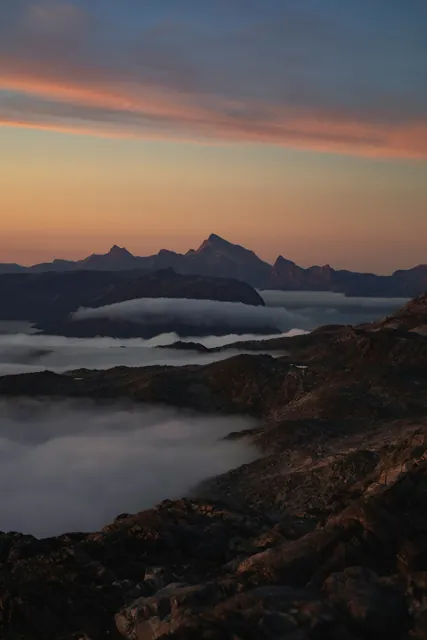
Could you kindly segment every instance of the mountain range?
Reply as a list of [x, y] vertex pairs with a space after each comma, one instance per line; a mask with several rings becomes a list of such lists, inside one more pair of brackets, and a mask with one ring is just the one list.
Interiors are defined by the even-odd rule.
[[127, 271], [134, 270], [155, 271], [160, 269], [171, 268], [177, 273], [185, 275], [196, 275], [231, 278], [243, 281], [259, 289], [270, 289], [300, 291], [331, 291], [343, 293], [350, 296], [399, 297], [415, 297], [427, 289], [427, 265], [419, 265], [409, 270], [399, 270], [388, 276], [334, 269], [329, 265], [304, 268], [280, 255], [273, 265], [262, 260], [252, 251], [240, 245], [231, 243], [215, 234], [211, 234], [196, 250], [192, 249], [183, 254], [164, 249], [153, 255], [144, 257], [135, 256], [125, 248], [114, 245], [107, 254], [93, 254], [82, 260], [75, 261], [56, 259], [52, 262], [37, 264], [30, 267], [7, 263], [0, 263], [0, 273], [32, 273], [76, 271]]

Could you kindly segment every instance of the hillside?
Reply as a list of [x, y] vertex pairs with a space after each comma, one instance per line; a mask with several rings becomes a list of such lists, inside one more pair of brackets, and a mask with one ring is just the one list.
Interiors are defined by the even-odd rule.
[[424, 294], [411, 301], [396, 313], [382, 321], [378, 326], [379, 328], [390, 329], [397, 329], [415, 332], [423, 335], [427, 335], [427, 294]]

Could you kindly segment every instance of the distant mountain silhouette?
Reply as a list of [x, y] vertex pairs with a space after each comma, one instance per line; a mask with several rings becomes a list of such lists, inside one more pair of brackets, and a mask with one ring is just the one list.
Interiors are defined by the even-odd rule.
[[140, 268], [140, 259], [132, 255], [127, 249], [114, 245], [107, 254], [93, 254], [82, 261], [78, 263], [80, 269], [95, 271], [115, 271], [130, 270]]
[[427, 265], [420, 265], [408, 270], [399, 270], [388, 276], [334, 269], [329, 265], [310, 267], [306, 269], [279, 255], [273, 266], [262, 260], [252, 251], [242, 246], [230, 242], [215, 234], [211, 234], [196, 250], [190, 249], [185, 255], [164, 249], [155, 255], [143, 257], [134, 256], [127, 249], [114, 245], [107, 254], [93, 254], [80, 261], [56, 260], [50, 263], [38, 264], [28, 268], [15, 264], [0, 264], [0, 273], [7, 273], [79, 271], [126, 271], [135, 270], [154, 271], [171, 267], [177, 273], [185, 275], [197, 275], [238, 279], [260, 289], [273, 289], [299, 291], [332, 291], [354, 296], [398, 297], [415, 297], [427, 289]]
[[[208, 239], [203, 242], [197, 250], [188, 256], [190, 260], [203, 264], [204, 268], [210, 271], [216, 271], [216, 275], [221, 275], [235, 278], [249, 282], [254, 286], [262, 287], [266, 283], [271, 272], [271, 265], [261, 260], [254, 252], [239, 245], [233, 244], [227, 241], [215, 234], [211, 234]], [[221, 269], [221, 274], [217, 271]]]

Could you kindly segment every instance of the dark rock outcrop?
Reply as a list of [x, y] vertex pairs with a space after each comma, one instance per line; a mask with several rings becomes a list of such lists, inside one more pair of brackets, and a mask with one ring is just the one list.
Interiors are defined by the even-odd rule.
[[376, 325], [376, 328], [383, 329], [389, 329], [414, 332], [422, 335], [427, 336], [427, 293], [424, 294], [412, 300], [396, 313]]

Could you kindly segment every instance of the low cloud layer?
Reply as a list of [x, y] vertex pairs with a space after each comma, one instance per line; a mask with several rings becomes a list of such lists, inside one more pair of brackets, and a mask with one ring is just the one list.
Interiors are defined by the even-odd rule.
[[[179, 350], [155, 347], [169, 345], [181, 339], [177, 334], [162, 334], [151, 340], [137, 339], [122, 340], [106, 337], [101, 337], [84, 339], [56, 336], [32, 335], [17, 333], [6, 335], [0, 335], [0, 375], [10, 375], [42, 371], [47, 369], [59, 373], [73, 369], [85, 368], [94, 369], [106, 369], [116, 366], [129, 366], [137, 367], [157, 365], [179, 366], [191, 364], [206, 364], [245, 352], [233, 349], [218, 353], [201, 353], [191, 350]], [[210, 348], [214, 348], [241, 341], [277, 337], [270, 335], [263, 336], [250, 334], [238, 336], [231, 334], [229, 336], [197, 338], [187, 338], [182, 341], [198, 342]], [[290, 336], [295, 332], [289, 332]]]
[[36, 333], [36, 330], [30, 322], [22, 321], [4, 321], [0, 320], [0, 335], [5, 335], [13, 333]]
[[175, 299], [138, 299], [94, 309], [80, 309], [73, 315], [76, 321], [85, 319], [106, 318], [117, 321], [125, 321], [142, 324], [154, 321], [161, 326], [162, 321], [169, 322], [172, 318], [176, 321], [212, 329], [219, 323], [225, 324], [232, 329], [243, 325], [254, 330], [267, 326], [276, 327], [283, 333], [296, 329], [309, 331], [323, 324], [353, 324], [377, 320], [395, 311], [405, 304], [408, 300], [399, 298], [369, 298], [347, 297], [343, 294], [328, 292], [302, 292], [260, 291], [267, 307], [254, 307], [238, 303], [203, 300]]
[[212, 300], [208, 300], [161, 298], [140, 298], [97, 308], [81, 308], [72, 315], [74, 321], [105, 318], [116, 321], [125, 321], [139, 324], [143, 324], [155, 322], [157, 326], [167, 325], [172, 321], [189, 324], [214, 330], [217, 325], [226, 325], [231, 331], [243, 327], [254, 330], [266, 328], [277, 329], [281, 331], [288, 331], [295, 328], [305, 328], [306, 319], [296, 313], [290, 313], [284, 308], [268, 308], [260, 306], [252, 306], [237, 302], [224, 302]]
[[255, 426], [250, 420], [237, 418], [209, 418], [170, 410], [129, 405], [117, 406], [99, 405], [89, 402], [52, 402], [28, 400], [1, 401], [0, 406], [0, 483], [8, 490], [2, 492], [0, 515], [0, 531], [16, 530], [42, 537], [71, 531], [96, 530], [124, 512], [134, 512], [151, 507], [163, 499], [182, 497], [205, 478], [221, 473], [254, 459], [255, 451], [244, 441], [224, 441], [224, 437], [230, 433]]
[[273, 335], [233, 334], [233, 326], [239, 325], [243, 319], [255, 329], [259, 322], [274, 324], [282, 329], [282, 335], [290, 335], [307, 332], [325, 324], [355, 324], [378, 320], [394, 312], [405, 303], [406, 299], [360, 298], [348, 298], [340, 294], [325, 292], [298, 292], [262, 291], [267, 307], [257, 308], [237, 303], [185, 300], [137, 300], [98, 309], [86, 309], [78, 311], [78, 317], [108, 317], [143, 322], [161, 313], [168, 324], [173, 316], [182, 321], [202, 324], [228, 320], [231, 334], [224, 336], [190, 337], [182, 339], [175, 333], [161, 334], [150, 340], [138, 339], [119, 339], [104, 337], [83, 339], [20, 333], [13, 333], [14, 326], [16, 331], [21, 331], [21, 324], [3, 326], [4, 331], [8, 330], [12, 333], [0, 335], [0, 375], [8, 375], [49, 369], [59, 373], [77, 368], [106, 369], [120, 365], [133, 366], [205, 364], [245, 352], [236, 348], [217, 353], [200, 353], [193, 350], [174, 350], [166, 347], [179, 340], [186, 342], [198, 342], [209, 348], [219, 347], [242, 341], [267, 339]]
[[290, 314], [303, 319], [303, 323], [299, 326], [312, 330], [319, 326], [327, 324], [358, 324], [378, 320], [395, 312], [407, 303], [408, 299], [402, 298], [348, 297], [341, 293], [327, 292], [309, 292], [275, 291], [259, 291], [268, 308], [277, 310], [284, 309]]

